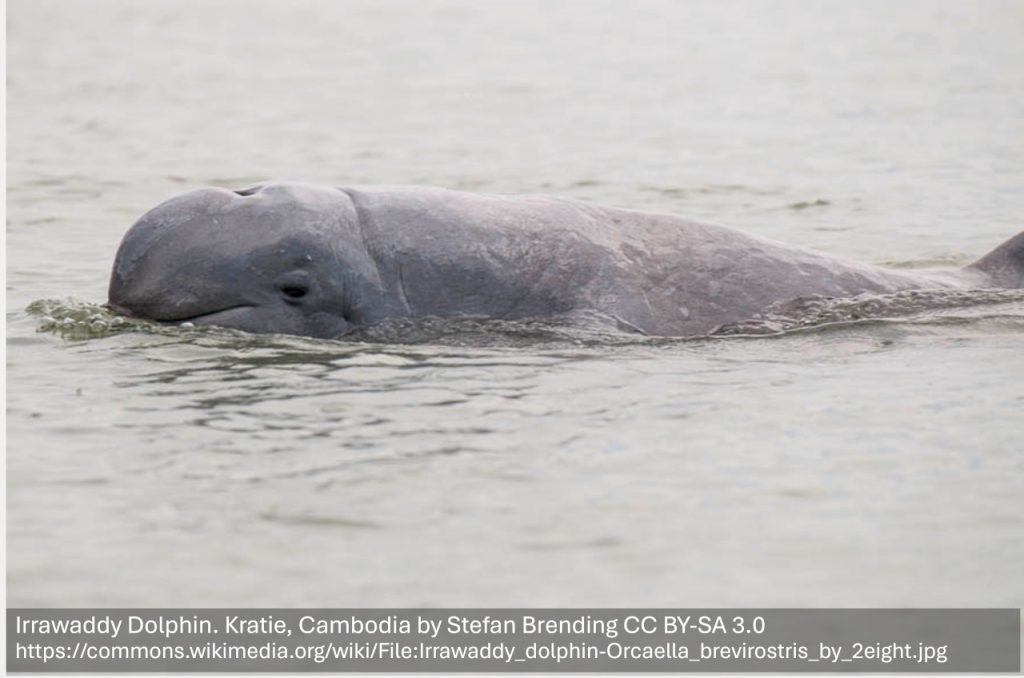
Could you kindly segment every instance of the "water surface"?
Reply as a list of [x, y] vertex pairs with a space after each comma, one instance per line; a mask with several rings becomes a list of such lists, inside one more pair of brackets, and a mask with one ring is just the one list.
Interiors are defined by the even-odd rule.
[[122, 233], [143, 211], [175, 193], [210, 184], [236, 188], [270, 178], [335, 183], [425, 184], [492, 192], [542, 192], [708, 219], [844, 256], [904, 266], [963, 265], [1023, 228], [1024, 197], [1024, 5], [1012, 2], [516, 3], [112, 1], [11, 0], [8, 15], [8, 316], [7, 593], [12, 606], [456, 606], [1024, 606], [1024, 445], [1024, 302], [1013, 296], [878, 319], [833, 318], [841, 322], [768, 336], [676, 342], [602, 342], [589, 335], [460, 327], [414, 343], [332, 342], [209, 331], [111, 330], [100, 308], [113, 255]]

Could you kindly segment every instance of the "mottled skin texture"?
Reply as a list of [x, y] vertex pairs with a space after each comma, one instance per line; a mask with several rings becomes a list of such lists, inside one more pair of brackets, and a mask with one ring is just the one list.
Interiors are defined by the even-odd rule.
[[330, 337], [392, 317], [481, 317], [511, 319], [547, 317], [584, 309], [606, 315], [609, 321], [654, 335], [698, 337], [724, 324], [745, 320], [774, 304], [810, 295], [842, 297], [923, 288], [1024, 287], [1024, 234], [1020, 234], [972, 266], [956, 271], [917, 272], [893, 270], [847, 261], [713, 225], [669, 215], [643, 213], [554, 197], [481, 195], [431, 188], [389, 187], [336, 188], [294, 183], [269, 183], [242, 191], [203, 188], [167, 201], [144, 215], [127, 233], [117, 254], [109, 290], [110, 306], [127, 314], [163, 321], [218, 325], [250, 331]]

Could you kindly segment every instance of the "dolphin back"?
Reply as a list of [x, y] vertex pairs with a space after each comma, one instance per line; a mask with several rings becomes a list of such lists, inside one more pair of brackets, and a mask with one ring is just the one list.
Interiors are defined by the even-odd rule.
[[996, 248], [991, 252], [967, 267], [983, 271], [1000, 287], [1013, 288], [1024, 288], [1024, 232], [1021, 232]]

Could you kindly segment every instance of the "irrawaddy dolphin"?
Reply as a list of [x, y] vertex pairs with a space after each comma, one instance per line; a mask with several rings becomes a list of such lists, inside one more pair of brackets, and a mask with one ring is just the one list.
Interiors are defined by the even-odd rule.
[[329, 338], [390, 318], [542, 318], [590, 310], [622, 327], [661, 336], [702, 336], [720, 326], [749, 319], [777, 304], [808, 296], [847, 297], [922, 289], [1024, 288], [1024, 233], [1018, 234], [980, 260], [962, 269], [939, 271], [894, 270], [793, 247], [729, 228], [664, 214], [644, 213], [556, 197], [483, 195], [432, 188], [404, 187], [332, 187], [293, 183], [265, 183], [245, 190], [199, 189], [168, 200], [142, 216], [125, 235], [115, 258], [109, 289], [109, 306], [120, 313], [164, 322], [214, 325], [261, 333], [278, 333]]

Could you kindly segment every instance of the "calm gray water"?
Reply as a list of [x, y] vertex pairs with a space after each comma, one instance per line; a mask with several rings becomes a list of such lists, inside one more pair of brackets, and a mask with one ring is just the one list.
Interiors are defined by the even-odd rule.
[[1024, 297], [1009, 295], [886, 320], [846, 322], [768, 337], [637, 343], [603, 342], [584, 333], [454, 327], [412, 344], [334, 342], [138, 327], [119, 332], [101, 310], [109, 267], [122, 232], [145, 210], [175, 193], [210, 184], [235, 187], [270, 178], [332, 183], [425, 184], [492, 192], [545, 192], [708, 219], [845, 256], [905, 266], [962, 265], [1024, 227], [1024, 2], [415, 2], [10, 0], [8, 20], [8, 307], [7, 596], [13, 606], [489, 606], [1023, 606], [1024, 602]]

